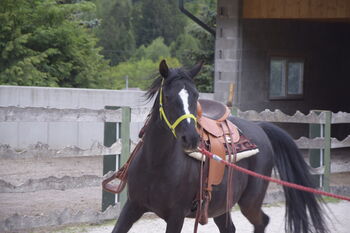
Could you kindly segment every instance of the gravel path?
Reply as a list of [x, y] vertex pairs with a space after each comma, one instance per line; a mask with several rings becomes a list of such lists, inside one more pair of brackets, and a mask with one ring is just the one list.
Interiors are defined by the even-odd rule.
[[[350, 202], [341, 201], [337, 203], [327, 203], [327, 212], [331, 220], [329, 220], [329, 225], [332, 233], [350, 233], [350, 218], [348, 214], [350, 213]], [[166, 225], [164, 221], [153, 215], [146, 215], [133, 226], [129, 233], [158, 233], [165, 232]], [[269, 206], [263, 207], [264, 211], [270, 216], [270, 223], [267, 228], [266, 232], [273, 233], [284, 233], [284, 205], [281, 205], [275, 206]], [[235, 209], [232, 213], [232, 217], [235, 223], [237, 233], [252, 233], [252, 226], [240, 212]], [[86, 227], [81, 232], [90, 233], [110, 233], [114, 225], [110, 224], [109, 225]], [[219, 233], [212, 219], [210, 219], [207, 225], [199, 227], [199, 233]], [[186, 219], [182, 232], [185, 233], [189, 233], [193, 232], [194, 221], [191, 219]], [[78, 232], [80, 231], [76, 229], [72, 231], [66, 229], [62, 232]]]

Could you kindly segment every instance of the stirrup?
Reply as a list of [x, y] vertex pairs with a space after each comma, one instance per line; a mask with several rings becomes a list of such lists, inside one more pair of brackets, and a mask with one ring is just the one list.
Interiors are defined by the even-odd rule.
[[[109, 192], [113, 193], [118, 194], [123, 191], [124, 187], [125, 188], [127, 181], [126, 183], [125, 174], [126, 166], [124, 165], [119, 171], [113, 172], [113, 174], [109, 177], [105, 179], [102, 181], [102, 185], [103, 189]], [[120, 183], [116, 185], [109, 184], [114, 180], [119, 178], [120, 182]]]
[[210, 195], [208, 193], [204, 195], [203, 203], [202, 204], [201, 202], [202, 206], [199, 218], [199, 223], [202, 225], [206, 225], [208, 222], [208, 210], [210, 201], [210, 197], [209, 197]]

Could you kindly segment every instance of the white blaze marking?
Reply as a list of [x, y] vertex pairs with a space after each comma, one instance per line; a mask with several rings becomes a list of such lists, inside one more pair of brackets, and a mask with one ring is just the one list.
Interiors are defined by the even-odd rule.
[[[188, 100], [188, 96], [189, 96], [188, 92], [184, 87], [179, 93], [179, 95], [183, 103], [183, 106], [185, 114], [190, 114]], [[190, 118], [187, 118], [187, 122], [190, 123]]]

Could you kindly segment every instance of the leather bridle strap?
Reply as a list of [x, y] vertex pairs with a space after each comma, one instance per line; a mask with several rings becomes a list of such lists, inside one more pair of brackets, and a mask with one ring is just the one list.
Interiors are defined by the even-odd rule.
[[160, 118], [164, 120], [172, 132], [176, 139], [176, 136], [177, 138], [175, 130], [178, 125], [184, 120], [188, 118], [192, 119], [196, 122], [195, 123], [197, 122], [197, 118], [192, 114], [185, 114], [181, 116], [172, 124], [171, 124], [166, 116], [163, 106], [163, 89], [164, 79], [162, 79], [160, 90], [160, 94], [159, 101], [160, 105], [159, 110], [160, 114]]

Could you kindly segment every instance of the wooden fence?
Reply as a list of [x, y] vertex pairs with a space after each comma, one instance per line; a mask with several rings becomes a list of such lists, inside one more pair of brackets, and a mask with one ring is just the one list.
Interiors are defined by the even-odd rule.
[[[280, 123], [309, 124], [309, 137], [302, 137], [296, 140], [295, 141], [299, 149], [309, 149], [309, 160], [310, 164], [314, 169], [314, 173], [319, 179], [319, 185], [329, 192], [329, 185], [331, 170], [331, 149], [350, 147], [350, 133], [344, 140], [340, 141], [331, 137], [331, 124], [350, 124], [350, 114], [343, 112], [333, 113], [329, 111], [324, 111], [316, 110], [310, 111], [310, 113], [306, 115], [298, 111], [292, 116], [285, 114], [279, 110], [274, 111], [266, 110], [259, 113], [252, 110], [243, 112], [236, 109], [235, 113], [238, 117], [253, 121], [262, 121]], [[349, 169], [345, 171], [350, 171], [350, 167]]]
[[[96, 143], [87, 149], [82, 149], [76, 146], [68, 146], [58, 149], [52, 149], [46, 144], [38, 143], [25, 148], [16, 148], [0, 143], [0, 162], [4, 164], [10, 160], [20, 163], [25, 159], [33, 159], [33, 161], [43, 158], [68, 158], [78, 157], [87, 159], [98, 156], [103, 156], [103, 174], [107, 173], [111, 170], [117, 170], [116, 166], [118, 155], [120, 155], [119, 164], [123, 164], [129, 156], [131, 144], [130, 135], [130, 122], [143, 122], [148, 114], [150, 108], [140, 108], [118, 107], [108, 106], [104, 109], [100, 110], [84, 109], [62, 109], [35, 107], [28, 107], [24, 108], [12, 106], [10, 107], [0, 107], [0, 122], [99, 122], [104, 123], [104, 140], [103, 144]], [[120, 205], [115, 205], [115, 195], [103, 191], [102, 196], [102, 207], [100, 211], [76, 211], [73, 209], [65, 209], [61, 212], [54, 211], [47, 216], [27, 216], [17, 213], [5, 219], [0, 219], [0, 228], [8, 231], [12, 231], [24, 228], [31, 228], [44, 226], [83, 222], [96, 222], [107, 219], [115, 218], [120, 209]], [[76, 176], [66, 175], [59, 178], [55, 176], [50, 176], [38, 179], [30, 177], [23, 183], [15, 185], [7, 181], [5, 177], [0, 179], [0, 194], [19, 193], [27, 194], [31, 192], [50, 190], [65, 190], [89, 187], [100, 187], [103, 177], [94, 175], [88, 175]], [[126, 198], [125, 192], [119, 196], [119, 202], [124, 202]], [[116, 134], [119, 129], [121, 138]]]
[[[136, 108], [107, 106], [104, 110], [80, 109], [62, 109], [31, 107], [22, 108], [18, 107], [0, 107], [0, 122], [75, 122], [79, 121], [92, 122], [104, 122], [104, 145], [96, 144], [87, 149], [81, 149], [74, 146], [71, 146], [60, 149], [50, 149], [48, 145], [38, 144], [30, 148], [17, 149], [9, 147], [8, 145], [0, 145], [0, 159], [38, 158], [43, 157], [58, 157], [62, 158], [67, 157], [78, 157], [104, 156], [104, 163], [103, 174], [105, 174], [110, 170], [116, 170], [117, 155], [121, 154], [119, 161], [119, 165], [124, 164], [129, 155], [131, 146], [130, 135], [130, 122], [143, 122], [149, 112], [150, 108]], [[237, 116], [252, 121], [263, 121], [285, 123], [300, 123], [312, 125], [320, 125], [322, 130], [320, 137], [310, 138], [303, 137], [295, 141], [300, 149], [312, 149], [321, 150], [322, 159], [323, 161], [318, 173], [329, 177], [331, 170], [330, 163], [331, 149], [350, 147], [350, 134], [343, 142], [331, 137], [331, 124], [350, 124], [350, 114], [341, 112], [337, 113], [332, 113], [328, 111], [322, 111], [320, 112], [312, 111], [307, 115], [298, 112], [292, 116], [287, 115], [278, 110], [272, 112], [268, 110], [259, 113], [255, 111], [247, 111], [243, 112], [238, 110], [236, 112]], [[97, 186], [101, 184], [102, 177], [93, 176], [73, 177], [65, 177], [60, 178], [50, 177], [34, 180], [28, 177], [28, 181], [18, 186], [15, 186], [0, 179], [0, 193], [30, 192], [39, 190], [60, 189], [67, 189], [84, 186]], [[104, 214], [108, 206], [115, 204], [115, 195], [109, 193], [103, 192], [102, 203], [102, 212], [89, 214], [99, 219], [106, 219], [112, 215]], [[125, 192], [119, 196], [119, 202], [124, 202], [126, 198]], [[120, 124], [120, 141], [116, 132], [117, 124]], [[77, 221], [87, 221], [84, 217], [79, 218], [75, 216], [73, 219]], [[328, 188], [327, 181], [324, 186]]]

